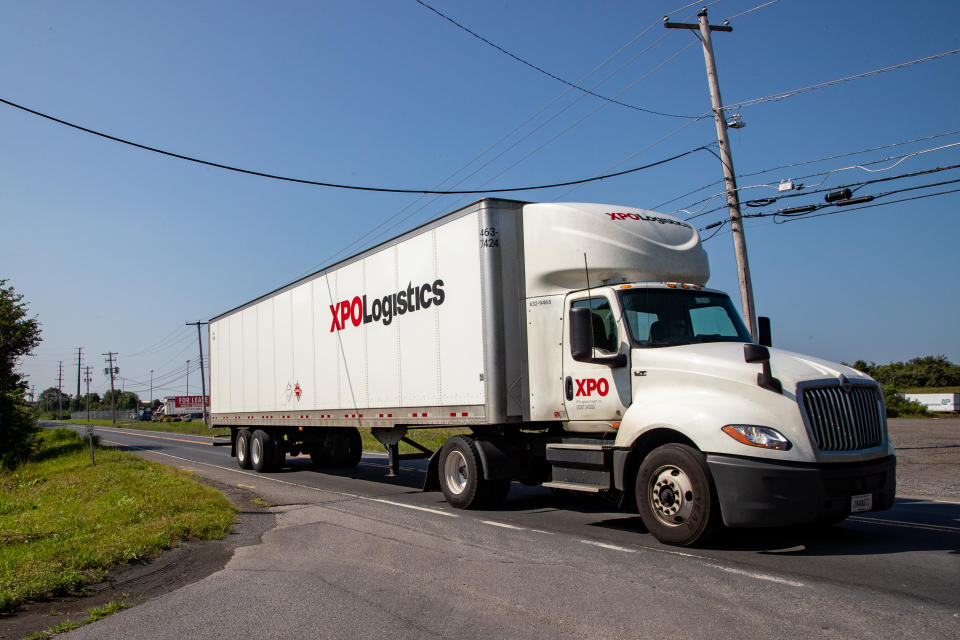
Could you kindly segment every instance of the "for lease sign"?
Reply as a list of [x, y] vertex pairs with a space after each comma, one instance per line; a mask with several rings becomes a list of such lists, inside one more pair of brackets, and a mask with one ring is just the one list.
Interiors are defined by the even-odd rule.
[[[201, 398], [200, 394], [195, 396], [178, 396], [174, 397], [174, 404], [175, 408], [194, 409], [201, 410]], [[208, 408], [210, 403], [209, 396], [206, 396], [205, 404]]]

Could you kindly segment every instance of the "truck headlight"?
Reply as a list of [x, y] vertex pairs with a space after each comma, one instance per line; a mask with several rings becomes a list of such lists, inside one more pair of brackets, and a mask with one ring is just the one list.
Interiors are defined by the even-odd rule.
[[749, 425], [725, 425], [721, 430], [734, 439], [743, 444], [756, 447], [779, 450], [788, 450], [792, 446], [789, 440], [776, 430], [768, 427]]

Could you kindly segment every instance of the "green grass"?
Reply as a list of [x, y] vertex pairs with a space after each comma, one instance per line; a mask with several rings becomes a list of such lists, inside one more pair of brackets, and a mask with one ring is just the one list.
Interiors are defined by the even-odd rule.
[[207, 428], [202, 421], [176, 422], [156, 422], [118, 421], [114, 426], [111, 420], [92, 420], [88, 423], [85, 419], [72, 419], [64, 422], [81, 425], [91, 424], [104, 427], [141, 430], [192, 435], [210, 436], [215, 435], [229, 435], [229, 428]]
[[230, 531], [237, 512], [221, 493], [191, 480], [188, 474], [107, 447], [96, 450], [96, 465], [91, 467], [89, 445], [71, 430], [64, 428], [40, 432], [38, 451], [30, 461], [13, 472], [0, 473], [0, 612], [13, 610], [22, 602], [75, 592], [87, 584], [103, 580], [111, 567], [127, 562], [142, 561], [184, 539], [209, 539], [225, 537]]
[[914, 394], [921, 394], [926, 393], [937, 394], [960, 393], [960, 386], [950, 386], [946, 387], [913, 388], [901, 390], [901, 393]]
[[[469, 428], [431, 428], [429, 429], [410, 429], [407, 434], [407, 438], [416, 442], [431, 450], [438, 450], [451, 435], [470, 433]], [[386, 448], [372, 436], [369, 428], [360, 428], [364, 451], [386, 453]], [[401, 454], [418, 452], [418, 450], [401, 441], [399, 450]]]
[[[115, 428], [143, 430], [194, 435], [230, 435], [230, 428], [215, 428], [211, 429], [204, 426], [202, 422], [178, 422], [162, 423], [127, 421], [118, 421]], [[452, 435], [470, 433], [469, 429], [463, 428], [432, 428], [430, 429], [412, 429], [408, 431], [407, 437], [425, 446], [429, 449], [435, 450], [442, 446], [443, 442]], [[386, 448], [372, 436], [369, 428], [360, 428], [364, 451], [384, 453]], [[111, 420], [91, 420], [89, 424], [93, 424], [97, 426], [113, 427]], [[405, 443], [400, 443], [400, 453], [413, 453], [417, 450]], [[65, 421], [72, 424], [83, 425], [88, 424], [85, 420], [79, 419]]]
[[48, 628], [47, 630], [36, 633], [26, 637], [22, 640], [45, 640], [54, 636], [103, 619], [119, 611], [130, 607], [130, 605], [120, 602], [112, 601], [102, 607], [87, 609], [90, 615], [79, 622], [67, 620], [61, 623]]

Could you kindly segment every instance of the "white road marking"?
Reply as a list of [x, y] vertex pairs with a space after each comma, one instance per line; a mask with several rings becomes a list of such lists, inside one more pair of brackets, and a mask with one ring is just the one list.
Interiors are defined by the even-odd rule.
[[485, 520], [480, 521], [485, 524], [497, 527], [515, 530], [526, 530], [526, 528], [506, 523], [499, 522], [495, 521]]
[[873, 523], [885, 525], [942, 532], [955, 533], [960, 533], [960, 527], [955, 527], [922, 523], [917, 523], [868, 517], [851, 516], [849, 520], [866, 523]]
[[103, 441], [104, 443], [131, 447], [143, 450], [153, 454], [164, 456], [190, 463], [202, 465], [218, 469], [255, 477], [261, 480], [267, 480], [281, 484], [357, 499], [382, 503], [404, 508], [427, 512], [444, 516], [458, 518], [456, 514], [436, 509], [406, 504], [378, 498], [374, 498], [327, 489], [322, 489], [301, 484], [278, 479], [267, 475], [258, 474], [234, 468], [196, 461], [156, 451], [151, 451], [144, 448], [122, 443], [109, 441]]
[[407, 504], [378, 498], [370, 498], [362, 496], [357, 496], [359, 499], [382, 503], [405, 508], [432, 513], [449, 517], [459, 517], [455, 514], [436, 509]]
[[798, 587], [805, 587], [805, 583], [790, 580], [767, 574], [757, 573], [720, 565], [705, 563], [705, 566], [734, 574], [761, 580], [768, 581], [789, 586]]
[[580, 542], [586, 544], [603, 548], [613, 550], [630, 553], [635, 553], [637, 550], [616, 545], [585, 539], [581, 539]]

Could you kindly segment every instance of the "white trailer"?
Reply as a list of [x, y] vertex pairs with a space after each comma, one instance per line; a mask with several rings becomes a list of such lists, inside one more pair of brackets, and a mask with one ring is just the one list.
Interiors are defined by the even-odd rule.
[[[179, 417], [184, 415], [197, 414], [202, 414], [203, 410], [201, 403], [201, 396], [170, 396], [164, 397], [158, 410], [155, 414], [160, 417]], [[205, 396], [206, 404], [208, 408], [210, 405], [210, 396]]]
[[925, 406], [928, 411], [939, 413], [952, 413], [960, 411], [960, 394], [950, 393], [918, 393], [914, 394], [903, 394], [904, 398], [909, 401], [917, 402]]
[[512, 481], [619, 497], [626, 507], [636, 506], [648, 530], [665, 543], [685, 545], [706, 541], [721, 526], [759, 526], [838, 521], [855, 512], [890, 508], [895, 494], [895, 457], [888, 437], [882, 393], [871, 377], [844, 366], [755, 344], [726, 294], [705, 287], [710, 272], [695, 228], [678, 218], [639, 209], [598, 204], [535, 204], [487, 198], [210, 319], [212, 426], [229, 426], [239, 466], [269, 472], [284, 463], [286, 454], [308, 453], [319, 466], [355, 465], [361, 457], [359, 427], [368, 427], [389, 450], [393, 474], [398, 470], [397, 443], [414, 429], [450, 425], [469, 427], [473, 434], [451, 437], [430, 459], [425, 489], [439, 488], [456, 508], [493, 507], [504, 499]]

